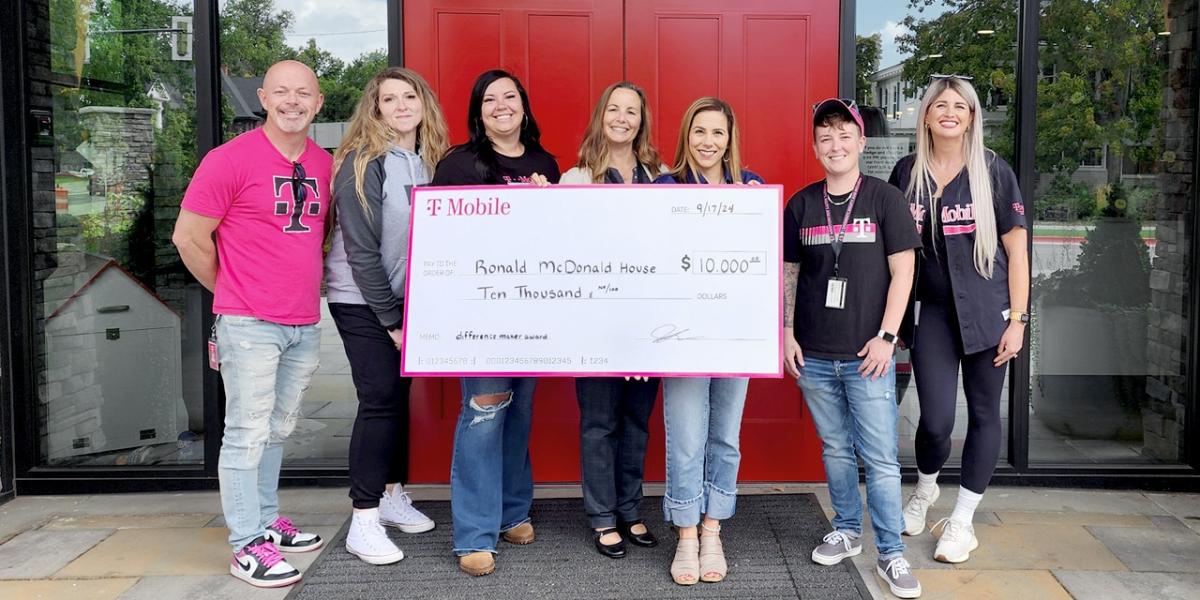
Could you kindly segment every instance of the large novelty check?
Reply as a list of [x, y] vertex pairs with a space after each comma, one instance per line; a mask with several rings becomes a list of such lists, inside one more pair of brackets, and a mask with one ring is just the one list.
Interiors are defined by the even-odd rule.
[[778, 186], [643, 185], [639, 186], [594, 186], [419, 188], [413, 191], [413, 215], [405, 307], [405, 335], [402, 370], [406, 375], [700, 375], [781, 377], [781, 315], [782, 189]]

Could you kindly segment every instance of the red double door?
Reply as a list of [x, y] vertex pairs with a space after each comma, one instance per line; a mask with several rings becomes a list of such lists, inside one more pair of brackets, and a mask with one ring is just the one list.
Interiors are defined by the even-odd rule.
[[[523, 80], [546, 145], [564, 171], [573, 164], [594, 103], [607, 85], [625, 78], [643, 87], [649, 97], [656, 145], [671, 163], [683, 112], [695, 98], [715, 94], [731, 103], [742, 127], [743, 163], [770, 183], [783, 183], [787, 195], [822, 175], [812, 152], [811, 104], [837, 93], [839, 0], [405, 0], [404, 5], [405, 63], [427, 77], [439, 96], [456, 143], [465, 140], [467, 104], [473, 79], [486, 69], [504, 68]], [[819, 442], [793, 379], [752, 380], [743, 421], [741, 481], [814, 481], [823, 479]], [[539, 380], [531, 445], [535, 476], [539, 482], [567, 482], [579, 480], [578, 408], [571, 378]], [[448, 482], [454, 428], [461, 402], [460, 385], [456, 379], [416, 379], [411, 402], [412, 482]], [[651, 421], [651, 443], [647, 453], [647, 481], [661, 481], [665, 475], [661, 402]]]

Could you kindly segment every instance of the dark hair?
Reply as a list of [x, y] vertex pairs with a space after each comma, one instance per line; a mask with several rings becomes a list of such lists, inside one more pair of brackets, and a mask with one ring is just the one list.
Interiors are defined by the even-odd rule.
[[[856, 122], [845, 114], [837, 111], [830, 111], [824, 115], [821, 121], [814, 123], [813, 130], [815, 136], [817, 127], [843, 129], [846, 125], [859, 129], [857, 122]], [[865, 131], [859, 131], [859, 136], [865, 136]]]
[[470, 96], [468, 111], [468, 124], [469, 140], [462, 146], [476, 156], [475, 167], [482, 180], [491, 183], [499, 183], [496, 173], [499, 169], [497, 155], [491, 141], [487, 136], [482, 119], [482, 103], [486, 89], [493, 83], [501, 79], [510, 79], [514, 84], [520, 97], [524, 114], [519, 137], [527, 152], [532, 151], [548, 154], [540, 143], [540, 131], [531, 109], [527, 92], [518, 78], [504, 70], [494, 69], [480, 74], [474, 82]]

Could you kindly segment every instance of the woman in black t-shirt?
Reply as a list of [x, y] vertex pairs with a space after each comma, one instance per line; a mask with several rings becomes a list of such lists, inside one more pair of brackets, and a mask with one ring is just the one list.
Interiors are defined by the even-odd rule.
[[892, 172], [891, 182], [906, 193], [917, 228], [924, 241], [911, 318], [917, 324], [905, 341], [912, 345], [912, 360], [921, 410], [916, 439], [919, 482], [904, 507], [905, 533], [915, 536], [924, 530], [926, 512], [940, 494], [935, 479], [950, 454], [958, 392], [958, 374], [960, 366], [968, 410], [968, 427], [962, 456], [961, 483], [953, 514], [933, 527], [943, 529], [933, 556], [937, 561], [962, 563], [978, 545], [972, 524], [974, 513], [991, 478], [998, 459], [1002, 435], [1000, 404], [1007, 363], [1021, 351], [1028, 317], [1029, 271], [1024, 203], [1011, 168], [983, 144], [982, 111], [976, 92], [964, 78], [952, 76], [933, 81], [921, 104], [916, 153], [901, 160]]
[[[530, 544], [535, 538], [528, 514], [533, 495], [532, 469], [528, 448], [535, 378], [462, 377], [463, 400], [455, 433], [451, 473], [451, 490], [454, 548], [462, 570], [476, 577], [494, 572], [497, 540], [501, 537], [513, 544]], [[530, 109], [527, 93], [517, 78], [500, 69], [483, 73], [474, 82], [468, 112], [469, 142], [453, 149], [437, 166], [431, 185], [496, 185], [523, 183], [541, 185], [557, 182], [560, 173], [553, 157], [540, 145], [540, 131]]]
[[496, 185], [526, 183], [542, 184], [557, 183], [560, 173], [554, 157], [541, 146], [540, 130], [532, 113], [527, 93], [517, 78], [503, 70], [491, 70], [480, 75], [475, 81], [468, 110], [469, 141], [453, 148], [437, 166], [431, 185], [438, 186], [463, 185]]

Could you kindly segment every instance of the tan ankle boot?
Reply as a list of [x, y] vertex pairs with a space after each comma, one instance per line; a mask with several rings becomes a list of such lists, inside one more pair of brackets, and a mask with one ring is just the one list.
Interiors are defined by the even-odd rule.
[[507, 542], [520, 545], [524, 545], [532, 543], [535, 539], [534, 529], [531, 523], [527, 522], [502, 533], [501, 536]]
[[485, 551], [478, 551], [459, 557], [459, 565], [461, 570], [472, 576], [482, 576], [490, 574], [495, 571], [495, 563], [493, 553]]

